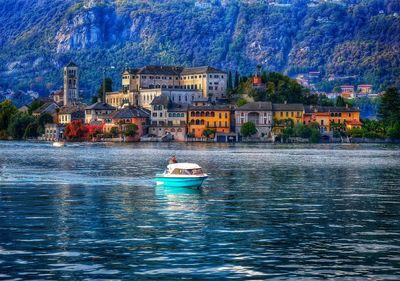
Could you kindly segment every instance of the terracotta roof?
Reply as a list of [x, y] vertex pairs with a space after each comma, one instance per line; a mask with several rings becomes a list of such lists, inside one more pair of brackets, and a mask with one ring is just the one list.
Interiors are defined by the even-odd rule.
[[304, 109], [304, 108], [303, 104], [292, 103], [278, 104], [274, 104], [276, 103], [272, 104], [273, 111], [303, 111]]
[[239, 111], [272, 111], [272, 103], [270, 102], [250, 102], [236, 109]]

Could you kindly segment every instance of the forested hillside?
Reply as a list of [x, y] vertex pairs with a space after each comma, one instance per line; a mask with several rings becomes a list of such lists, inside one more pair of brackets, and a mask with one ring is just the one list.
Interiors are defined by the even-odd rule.
[[[231, 1], [216, 0], [212, 1], [178, 0], [161, 1], [119, 0], [112, 1], [98, 0], [3, 0], [0, 9], [0, 89], [34, 89], [44, 94], [50, 89], [59, 88], [62, 83], [61, 67], [71, 59], [81, 66], [81, 82], [87, 96], [94, 94], [94, 90], [101, 81], [101, 67], [113, 65], [118, 71], [126, 66], [141, 66], [145, 64], [213, 65], [228, 70], [238, 70], [243, 74], [254, 73], [256, 64], [261, 64], [265, 70], [286, 72], [291, 75], [312, 70], [320, 70], [326, 78], [349, 76], [360, 82], [381, 85], [382, 89], [390, 85], [400, 86], [400, 0], [363, 0], [321, 1], [317, 0]], [[119, 83], [119, 71], [109, 74]]]

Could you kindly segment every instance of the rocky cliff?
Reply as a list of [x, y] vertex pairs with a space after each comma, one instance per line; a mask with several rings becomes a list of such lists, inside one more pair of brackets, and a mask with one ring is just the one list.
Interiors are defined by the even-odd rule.
[[[152, 1], [128, 0], [107, 1], [103, 0], [38, 0], [33, 2], [26, 0], [3, 0], [0, 9], [0, 88], [33, 89], [43, 92], [61, 85], [61, 66], [72, 59], [82, 67], [82, 83], [87, 95], [91, 95], [101, 79], [99, 67], [113, 65], [118, 69], [128, 66], [138, 66], [149, 64], [211, 65], [229, 70], [238, 70], [242, 73], [252, 73], [257, 64], [262, 64], [265, 70], [283, 71], [292, 74], [313, 70], [320, 70], [325, 77], [351, 77], [359, 82], [380, 84], [384, 87], [395, 84], [400, 86], [400, 0], [272, 0], [266, 1], [188, 0]], [[118, 71], [109, 74], [119, 81]]]

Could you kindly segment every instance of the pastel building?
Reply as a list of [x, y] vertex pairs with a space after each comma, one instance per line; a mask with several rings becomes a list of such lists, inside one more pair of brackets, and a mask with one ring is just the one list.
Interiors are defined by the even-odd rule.
[[142, 136], [148, 133], [149, 122], [150, 116], [150, 112], [146, 109], [134, 107], [126, 107], [112, 112], [103, 118], [104, 124], [103, 129], [105, 133], [109, 133], [113, 128], [117, 128], [120, 135], [124, 134], [129, 124], [134, 124], [137, 128], [136, 133], [133, 137], [129, 137], [131, 141], [139, 141]]
[[149, 134], [155, 136], [159, 138], [168, 138], [169, 140], [180, 141], [185, 141], [187, 133], [187, 124], [188, 104], [178, 104], [171, 101], [169, 97], [165, 96], [156, 96], [151, 103], [151, 122], [149, 130]]
[[272, 115], [272, 102], [250, 102], [236, 109], [235, 114], [236, 133], [240, 133], [241, 127], [244, 123], [248, 122], [252, 122], [255, 124], [257, 131], [257, 137], [266, 136], [271, 132], [273, 124]]
[[[148, 107], [152, 100], [148, 101], [148, 97], [154, 98], [155, 94], [160, 96], [159, 92], [151, 94], [145, 89], [181, 90], [185, 90], [187, 98], [191, 97], [190, 90], [195, 95], [200, 92], [203, 97], [209, 98], [214, 100], [227, 98], [227, 74], [223, 71], [209, 66], [186, 68], [178, 66], [158, 66], [150, 65], [139, 68], [132, 68], [124, 70], [122, 74], [122, 91], [133, 100], [134, 93], [137, 94], [137, 104], [144, 107]], [[118, 98], [115, 93], [107, 93], [107, 95], [114, 96], [111, 98]], [[109, 103], [114, 105], [113, 101], [107, 100]], [[142, 98], [141, 95], [147, 96]], [[176, 95], [179, 96], [178, 92]]]
[[97, 102], [85, 108], [85, 123], [90, 123], [98, 121], [102, 122], [105, 117], [110, 114], [114, 111], [116, 110], [116, 108], [106, 103], [102, 102]]
[[220, 105], [212, 105], [210, 106], [190, 106], [188, 110], [188, 133], [192, 135], [196, 138], [201, 138], [204, 130], [208, 128], [213, 129], [218, 133], [223, 133], [228, 134], [231, 130], [231, 110], [228, 106]]

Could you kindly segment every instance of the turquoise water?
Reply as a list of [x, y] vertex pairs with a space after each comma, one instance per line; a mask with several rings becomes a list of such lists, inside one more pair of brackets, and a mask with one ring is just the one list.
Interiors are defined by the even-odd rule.
[[[354, 145], [328, 145], [306, 146], [174, 144], [132, 144], [128, 145], [86, 144], [74, 144], [64, 148], [54, 148], [48, 144], [0, 142], [0, 280], [84, 280], [225, 279], [229, 278], [263, 280], [267, 279], [288, 280], [332, 279], [367, 280], [398, 280], [400, 272], [400, 146]], [[180, 162], [195, 162], [202, 166], [210, 176], [205, 182], [202, 190], [157, 187], [152, 177], [164, 169], [168, 158], [174, 152]]]

